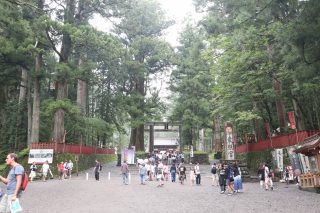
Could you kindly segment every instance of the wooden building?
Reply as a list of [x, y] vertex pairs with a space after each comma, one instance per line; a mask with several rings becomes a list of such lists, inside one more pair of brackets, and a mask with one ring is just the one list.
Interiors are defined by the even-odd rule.
[[304, 189], [311, 188], [316, 188], [320, 189], [320, 133], [319, 133], [307, 138], [303, 141], [297, 145], [297, 149], [295, 151], [298, 155], [298, 153], [303, 154], [303, 155], [308, 157], [309, 164], [310, 170], [300, 175], [300, 187]]

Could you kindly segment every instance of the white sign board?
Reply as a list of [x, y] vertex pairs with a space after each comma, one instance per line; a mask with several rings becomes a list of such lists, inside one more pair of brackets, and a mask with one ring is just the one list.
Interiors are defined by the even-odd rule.
[[53, 149], [30, 149], [28, 161], [28, 164], [32, 164], [34, 162], [38, 164], [41, 164], [45, 162], [46, 161], [48, 161], [49, 164], [51, 164], [53, 160]]

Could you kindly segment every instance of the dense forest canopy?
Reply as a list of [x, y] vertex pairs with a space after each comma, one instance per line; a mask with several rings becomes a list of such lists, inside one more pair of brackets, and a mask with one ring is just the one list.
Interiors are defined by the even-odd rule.
[[[317, 0], [194, 0], [194, 7], [205, 15], [197, 24], [186, 23], [180, 35], [178, 47], [173, 47], [163, 39], [163, 34], [174, 22], [166, 17], [166, 13], [156, 0], [9, 0], [0, 2], [0, 158], [8, 152], [21, 150], [34, 142], [48, 142], [69, 143], [105, 147], [135, 146], [137, 150], [145, 150], [144, 121], [161, 121], [168, 112], [170, 121], [183, 123], [183, 145], [194, 145], [199, 149], [204, 149], [199, 132], [204, 131], [206, 137], [212, 137], [213, 131], [221, 131], [224, 127], [213, 129], [214, 121], [218, 119], [221, 124], [228, 121], [232, 122], [241, 143], [247, 134], [254, 134], [257, 139], [266, 137], [264, 127], [266, 123], [280, 134], [289, 132], [287, 112], [294, 111], [298, 130], [320, 129], [319, 67], [320, 63], [320, 6]], [[171, 105], [165, 105], [160, 96], [160, 91], [151, 88], [151, 76], [165, 77], [161, 74], [170, 70]], [[112, 25], [112, 32], [100, 32], [88, 23], [96, 15], [102, 17], [106, 25]]]

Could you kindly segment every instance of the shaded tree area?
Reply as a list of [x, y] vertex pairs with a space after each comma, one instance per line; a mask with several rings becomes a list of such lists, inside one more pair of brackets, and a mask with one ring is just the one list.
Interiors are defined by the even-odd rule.
[[[137, 127], [150, 117], [159, 116], [162, 105], [158, 96], [158, 91], [151, 93], [148, 75], [153, 73], [160, 72], [168, 67], [171, 53], [171, 48], [165, 41], [158, 39], [162, 30], [169, 26], [169, 22], [163, 20], [164, 14], [157, 3], [153, 1], [114, 0], [94, 1], [82, 0], [78, 1], [72, 0], [47, 1], [41, 0], [29, 0], [19, 1], [12, 0], [0, 2], [0, 16], [0, 121], [1, 131], [0, 141], [1, 159], [10, 151], [19, 151], [34, 142], [46, 142], [69, 143], [106, 147], [117, 146], [113, 140], [114, 134], [129, 134], [125, 126]], [[99, 16], [103, 25], [110, 25], [114, 32], [102, 32], [92, 27], [88, 22], [95, 16]], [[143, 142], [138, 140], [131, 145], [144, 147]], [[137, 26], [136, 30], [131, 26]], [[143, 13], [149, 11], [148, 15]]]
[[[200, 25], [206, 32], [206, 36], [203, 40], [210, 44], [205, 48], [202, 58], [210, 64], [210, 71], [213, 81], [211, 85], [212, 117], [219, 116], [222, 122], [230, 121], [235, 124], [240, 142], [244, 142], [246, 134], [253, 134], [257, 139], [266, 138], [266, 132], [264, 128], [265, 123], [270, 124], [271, 130], [279, 130], [278, 134], [283, 134], [292, 131], [288, 126], [287, 112], [294, 111], [298, 130], [311, 130], [320, 128], [319, 117], [319, 63], [319, 13], [319, 6], [317, 1], [279, 0], [252, 1], [218, 0], [195, 0], [195, 6], [200, 11], [205, 11], [206, 15], [193, 30], [198, 30]], [[193, 57], [191, 61], [198, 61], [197, 57]], [[188, 115], [186, 109], [184, 115]], [[183, 91], [187, 92], [189, 87]], [[199, 94], [203, 93], [199, 90]]]

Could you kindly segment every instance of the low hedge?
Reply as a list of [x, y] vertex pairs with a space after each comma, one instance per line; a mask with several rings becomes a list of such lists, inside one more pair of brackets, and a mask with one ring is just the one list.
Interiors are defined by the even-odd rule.
[[[57, 169], [57, 165], [58, 163], [63, 161], [63, 162], [71, 160], [74, 164], [74, 167], [73, 172], [81, 171], [86, 170], [95, 166], [95, 162], [96, 158], [101, 164], [103, 164], [111, 162], [116, 162], [117, 158], [118, 157], [114, 154], [96, 154], [86, 155], [82, 154], [78, 156], [78, 161], [79, 162], [75, 161], [76, 157], [76, 154], [66, 153], [57, 153], [59, 154], [54, 154], [53, 162], [50, 166], [51, 171], [55, 176], [58, 172]], [[28, 159], [29, 149], [25, 149], [18, 153], [18, 158], [19, 158], [18, 162], [25, 168], [25, 170], [29, 172], [30, 164], [28, 164]], [[9, 167], [5, 164], [1, 164], [0, 167], [0, 173], [3, 177], [7, 175], [9, 171]], [[41, 166], [38, 166], [38, 171], [40, 171]]]

